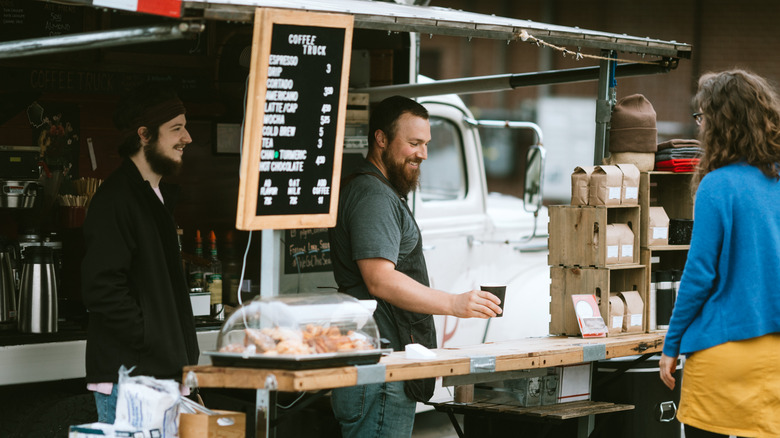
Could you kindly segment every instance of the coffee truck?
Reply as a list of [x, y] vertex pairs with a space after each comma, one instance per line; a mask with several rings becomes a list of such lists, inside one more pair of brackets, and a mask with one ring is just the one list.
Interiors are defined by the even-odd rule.
[[[141, 81], [163, 79], [175, 82], [187, 107], [194, 144], [187, 147], [188, 163], [198, 174], [182, 177], [182, 186], [198, 193], [186, 197], [176, 219], [189, 235], [205, 217], [218, 226], [258, 231], [246, 241], [259, 242], [262, 262], [246, 266], [247, 277], [255, 276], [262, 297], [334, 290], [326, 228], [333, 224], [339, 178], [367, 153], [367, 120], [371, 104], [396, 93], [418, 99], [430, 112], [433, 138], [422, 171], [421, 185], [407, 200], [421, 229], [432, 287], [458, 293], [487, 282], [507, 285], [505, 318], [482, 320], [436, 317], [439, 347], [451, 347], [548, 334], [550, 293], [547, 254], [547, 215], [542, 203], [545, 154], [542, 129], [530, 121], [478, 120], [457, 95], [510, 90], [519, 87], [598, 80], [593, 158], [598, 163], [604, 155], [610, 110], [615, 101], [610, 82], [615, 78], [668, 72], [692, 52], [686, 44], [420, 5], [376, 1], [274, 0], [179, 0], [151, 1], [86, 0], [52, 1], [0, 0], [0, 91], [3, 101], [0, 123], [0, 145], [33, 147], [30, 108], [50, 109], [79, 130], [62, 162], [42, 160], [40, 202], [53, 198], [60, 186], [50, 186], [48, 173], [69, 170], [64, 178], [103, 177], [119, 162], [114, 150], [118, 133], [112, 130], [108, 113], [116, 104], [117, 96]], [[87, 422], [92, 398], [83, 391], [85, 339], [83, 326], [68, 323], [64, 305], [78, 307], [78, 255], [68, 258], [69, 245], [78, 246], [78, 226], [60, 230], [63, 242], [60, 330], [53, 334], [22, 334], [6, 322], [0, 336], [0, 392], [12, 393], [18, 402], [1, 414], [0, 435], [21, 430]], [[519, 44], [533, 44], [578, 58], [587, 55], [598, 59], [598, 66], [434, 81], [419, 75], [420, 40], [433, 35], [494, 39]], [[331, 56], [322, 68], [340, 68], [329, 98], [289, 88], [273, 71], [285, 62], [257, 20], [293, 14], [295, 26], [310, 30], [320, 27], [343, 29], [329, 45], [306, 44], [313, 55]], [[520, 129], [529, 131], [530, 144], [511, 144], [527, 156], [522, 199], [488, 192], [480, 129]], [[318, 126], [329, 153], [303, 147], [283, 165], [263, 167], [269, 137], [281, 142], [285, 132], [303, 131], [307, 123]], [[27, 211], [3, 209], [4, 233], [20, 234], [27, 222], [58, 227], [34, 215], [54, 211], [36, 207]], [[203, 319], [198, 332], [201, 351], [214, 350], [220, 322]], [[284, 123], [284, 115], [296, 111], [289, 104], [305, 105], [315, 101], [321, 112], [295, 126]], [[283, 206], [265, 219], [260, 206], [269, 193], [284, 198]], [[289, 209], [298, 200], [299, 186], [314, 199], [300, 211]], [[299, 171], [299, 178], [281, 175], [285, 187], [262, 172]], [[302, 71], [295, 84], [320, 83], [316, 73]], [[273, 90], [298, 93], [295, 99], [265, 99]], [[301, 46], [306, 42], [288, 36], [307, 34], [289, 32], [286, 41]], [[310, 177], [322, 163], [327, 167], [324, 177]], [[237, 297], [251, 297], [250, 292], [234, 291]], [[637, 61], [614, 60], [616, 55]]]

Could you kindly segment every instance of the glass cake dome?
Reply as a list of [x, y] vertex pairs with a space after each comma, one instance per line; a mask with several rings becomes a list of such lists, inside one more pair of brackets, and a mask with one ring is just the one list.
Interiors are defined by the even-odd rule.
[[299, 368], [376, 363], [381, 355], [379, 331], [372, 315], [377, 301], [360, 301], [348, 295], [337, 293], [323, 294], [303, 294], [262, 298], [258, 297], [236, 310], [224, 323], [218, 336], [216, 352], [206, 352], [211, 358], [214, 365], [259, 366], [266, 367]]

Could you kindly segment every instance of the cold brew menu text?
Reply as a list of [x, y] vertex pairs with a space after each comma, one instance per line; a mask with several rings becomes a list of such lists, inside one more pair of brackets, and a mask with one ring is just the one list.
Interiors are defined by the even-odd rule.
[[256, 215], [274, 215], [290, 213], [305, 214], [327, 213], [329, 209], [335, 144], [343, 51], [344, 29], [274, 24], [269, 61], [262, 134], [262, 149], [259, 167], [260, 185], [256, 210]]
[[345, 110], [346, 82], [349, 62], [347, 46], [351, 41], [351, 17], [292, 11], [264, 10], [255, 17], [263, 22], [259, 29], [256, 22], [250, 89], [247, 124], [245, 135], [237, 227], [242, 229], [297, 228], [316, 226], [332, 226], [335, 222], [338, 182], [333, 179], [339, 175]]

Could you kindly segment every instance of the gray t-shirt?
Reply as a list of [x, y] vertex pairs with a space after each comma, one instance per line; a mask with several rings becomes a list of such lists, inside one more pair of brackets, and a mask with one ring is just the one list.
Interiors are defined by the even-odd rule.
[[[341, 189], [337, 223], [331, 234], [331, 254], [334, 267], [334, 276], [338, 285], [343, 288], [350, 288], [363, 283], [356, 261], [369, 258], [385, 258], [396, 265], [414, 249], [418, 241], [418, 233], [414, 219], [397, 194], [393, 189], [372, 175], [359, 175]], [[374, 172], [384, 179], [376, 166], [365, 160], [355, 172]]]

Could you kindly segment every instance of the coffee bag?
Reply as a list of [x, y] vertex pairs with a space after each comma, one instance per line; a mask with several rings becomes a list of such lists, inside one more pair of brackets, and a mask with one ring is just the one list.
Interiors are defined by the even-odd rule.
[[634, 252], [634, 234], [630, 227], [626, 224], [615, 224], [615, 230], [618, 235], [619, 245], [618, 263], [623, 264], [630, 264], [635, 263]]
[[599, 205], [620, 205], [621, 197], [622, 173], [618, 167], [601, 165], [595, 168], [590, 177], [588, 193], [588, 204], [596, 206]]
[[643, 332], [644, 303], [638, 291], [625, 291], [619, 293], [624, 303], [623, 331], [628, 333], [635, 332]]
[[595, 168], [595, 166], [577, 166], [571, 175], [571, 205], [588, 205], [588, 197], [590, 176]]
[[663, 207], [649, 207], [647, 246], [660, 245], [668, 245], [668, 241], [669, 219]]
[[623, 330], [624, 312], [624, 304], [622, 298], [615, 294], [610, 294], [609, 301], [609, 316], [608, 327], [610, 335], [619, 334]]
[[606, 253], [605, 264], [616, 264], [620, 263], [620, 236], [621, 232], [615, 224], [608, 224], [606, 227]]
[[617, 164], [616, 166], [621, 170], [623, 177], [622, 176], [621, 193], [621, 205], [638, 205], [638, 199], [640, 175], [639, 169], [634, 164]]

